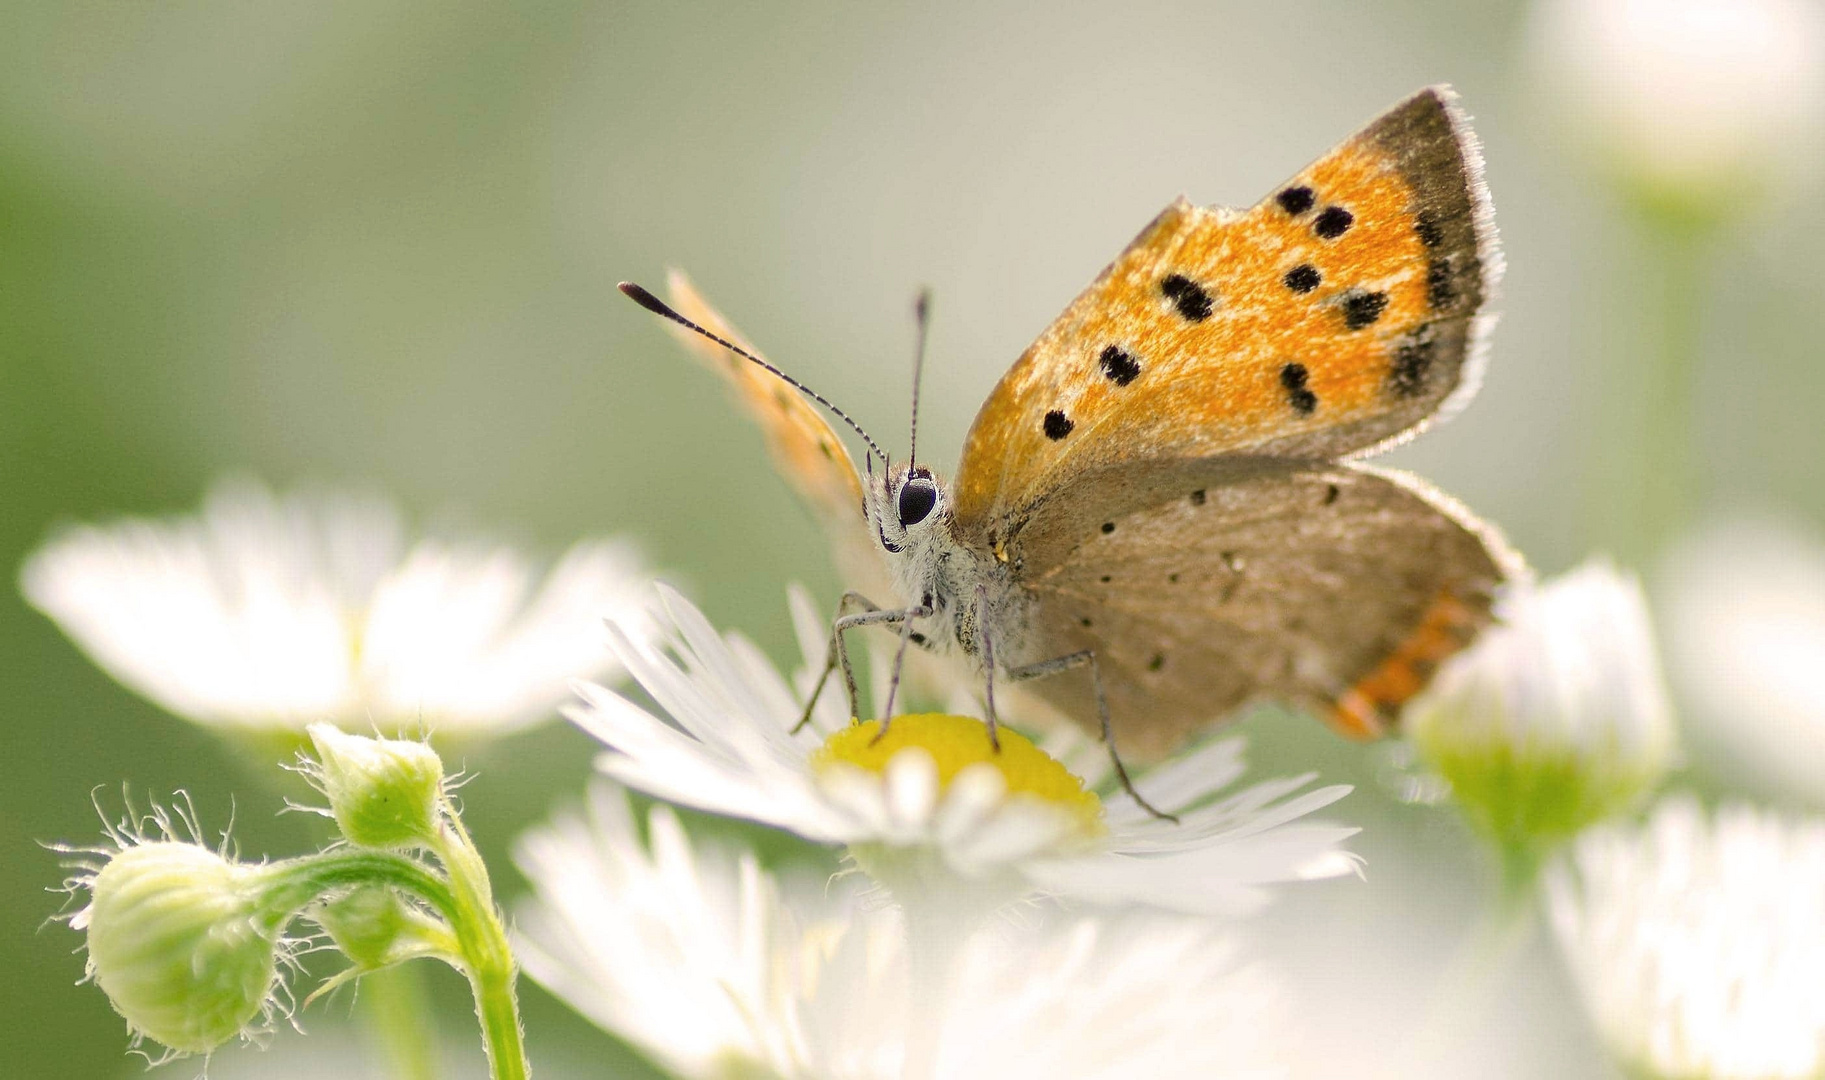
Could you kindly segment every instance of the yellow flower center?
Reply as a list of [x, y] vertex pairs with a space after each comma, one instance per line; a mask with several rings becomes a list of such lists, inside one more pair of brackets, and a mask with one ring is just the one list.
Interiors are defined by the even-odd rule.
[[882, 723], [875, 720], [853, 724], [835, 733], [811, 757], [812, 768], [820, 770], [841, 763], [882, 774], [889, 760], [904, 749], [915, 747], [927, 752], [936, 765], [940, 792], [966, 767], [983, 764], [1001, 773], [1008, 795], [1031, 795], [1075, 814], [1086, 831], [1102, 832], [1102, 806], [1096, 794], [1084, 788], [1083, 781], [1021, 734], [1006, 727], [998, 728], [999, 751], [989, 741], [984, 723], [974, 718], [936, 713], [894, 716], [884, 737], [877, 738]]

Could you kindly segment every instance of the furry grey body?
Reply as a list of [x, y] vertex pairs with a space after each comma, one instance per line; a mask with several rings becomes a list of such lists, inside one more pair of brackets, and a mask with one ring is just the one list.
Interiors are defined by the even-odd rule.
[[960, 542], [954, 534], [947, 493], [939, 486], [935, 508], [920, 523], [903, 524], [896, 510], [901, 492], [908, 480], [912, 467], [901, 467], [869, 478], [865, 510], [891, 574], [901, 608], [928, 606], [934, 611], [915, 625], [926, 647], [936, 652], [966, 656], [982, 671], [984, 629], [991, 637], [990, 648], [999, 666], [1005, 666], [1027, 659], [1033, 600], [1015, 579], [1011, 567], [996, 560], [991, 552], [979, 551]]

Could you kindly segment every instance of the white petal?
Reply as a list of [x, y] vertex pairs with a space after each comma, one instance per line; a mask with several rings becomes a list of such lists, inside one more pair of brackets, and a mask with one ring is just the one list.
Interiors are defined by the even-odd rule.
[[[967, 767], [943, 785], [931, 755], [916, 746], [895, 754], [879, 774], [843, 763], [812, 767], [813, 737], [788, 733], [799, 711], [786, 682], [743, 638], [721, 635], [677, 593], [666, 590], [663, 607], [675, 630], [678, 663], [665, 658], [665, 642], [642, 637], [638, 629], [616, 623], [609, 634], [617, 656], [677, 727], [649, 716], [630, 702], [596, 688], [583, 688], [587, 705], [568, 714], [615, 751], [601, 760], [602, 771], [661, 798], [794, 830], [809, 839], [882, 849], [907, 849], [909, 867], [949, 866], [959, 893], [1006, 896], [987, 884], [1026, 878], [1030, 890], [1098, 901], [1150, 904], [1188, 911], [1237, 910], [1257, 904], [1266, 885], [1345, 873], [1357, 866], [1335, 847], [1354, 830], [1300, 820], [1348, 792], [1344, 786], [1301, 792], [1312, 777], [1293, 777], [1228, 791], [1243, 772], [1241, 740], [1213, 742], [1145, 775], [1148, 787], [1187, 807], [1180, 825], [1154, 819], [1124, 794], [1107, 801], [1107, 836], [1089, 836], [1077, 811], [1027, 794], [1009, 794], [1001, 772], [986, 762]], [[1107, 756], [1081, 738], [1053, 734], [1046, 742], [1073, 758], [1106, 767]], [[813, 648], [813, 614], [801, 597], [796, 615], [808, 648]]]
[[541, 580], [530, 564], [509, 549], [426, 542], [407, 552], [399, 511], [375, 497], [331, 494], [278, 497], [248, 481], [228, 481], [211, 490], [198, 517], [69, 530], [46, 545], [22, 571], [22, 589], [111, 674], [174, 712], [202, 723], [291, 728], [327, 718], [348, 725], [496, 733], [554, 714], [572, 677], [611, 674], [611, 659], [590, 630], [594, 617], [631, 597], [642, 576], [632, 550], [620, 544], [580, 544]]

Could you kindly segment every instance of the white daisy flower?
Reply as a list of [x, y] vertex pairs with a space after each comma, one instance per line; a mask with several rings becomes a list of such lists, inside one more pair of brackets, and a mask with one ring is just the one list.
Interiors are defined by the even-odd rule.
[[1746, 519], [1714, 524], [1679, 543], [1665, 564], [1662, 582], [1673, 675], [1689, 706], [1693, 739], [1705, 751], [1703, 759], [1754, 783], [1773, 783], [1816, 804], [1825, 804], [1825, 702], [1814, 677], [1825, 665], [1825, 540], [1783, 520]]
[[425, 727], [449, 735], [497, 734], [551, 716], [574, 678], [615, 672], [596, 621], [605, 615], [637, 620], [645, 590], [640, 561], [625, 542], [577, 544], [543, 576], [510, 548], [424, 539], [409, 543], [399, 510], [378, 498], [341, 494], [276, 496], [254, 483], [230, 480], [213, 488], [197, 517], [68, 528], [28, 559], [20, 576], [23, 593], [114, 678], [179, 716], [216, 728], [297, 731], [319, 719], [365, 728]]
[[1538, 587], [1524, 582], [1502, 597], [1497, 608], [1499, 623], [1443, 668], [1431, 687], [1405, 710], [1404, 724], [1423, 761], [1446, 780], [1473, 825], [1508, 852], [1542, 855], [1593, 823], [1631, 806], [1660, 781], [1674, 759], [1676, 734], [1644, 596], [1636, 579], [1597, 559]]
[[942, 992], [918, 999], [899, 911], [866, 903], [863, 892], [811, 873], [777, 878], [760, 869], [752, 854], [689, 839], [668, 807], [656, 807], [649, 816], [650, 852], [620, 790], [603, 783], [591, 792], [588, 818], [570, 815], [521, 839], [517, 857], [536, 893], [517, 913], [519, 955], [528, 974], [609, 1031], [629, 1040], [673, 1074], [693, 1080], [744, 1076], [896, 1080], [907, 1075], [958, 1078], [1266, 1077], [1284, 1075], [1274, 1062], [1281, 1040], [1275, 985], [1260, 970], [1239, 963], [1236, 948], [1205, 920], [1158, 914], [1117, 919], [1065, 918], [1034, 928], [998, 922], [959, 941]]
[[[1147, 773], [1140, 783], [1151, 801], [1182, 819], [1178, 825], [1153, 818], [1128, 795], [1095, 793], [1108, 768], [1101, 746], [1064, 732], [1047, 741], [1077, 772], [1014, 731], [1004, 730], [994, 752], [979, 721], [944, 715], [900, 716], [877, 744], [878, 724], [851, 724], [840, 691], [823, 695], [804, 730], [793, 734], [812, 675], [801, 670], [798, 693], [746, 638], [721, 635], [681, 595], [662, 588], [661, 601], [671, 625], [661, 641], [628, 624], [611, 624], [611, 642], [629, 672], [670, 717], [669, 723], [599, 685], [579, 688], [584, 701], [565, 713], [611, 749], [598, 760], [601, 771], [648, 794], [697, 808], [784, 828], [817, 842], [846, 846], [862, 867], [891, 888], [932, 887], [951, 895], [979, 888], [985, 900], [1045, 892], [1109, 903], [1138, 902], [1189, 912], [1242, 912], [1263, 902], [1267, 884], [1348, 874], [1357, 862], [1337, 846], [1357, 829], [1300, 819], [1346, 795], [1346, 785], [1305, 791], [1310, 774], [1223, 792], [1244, 774], [1240, 739], [1211, 742]], [[793, 606], [804, 654], [821, 659], [828, 639], [808, 599], [798, 593]]]
[[1547, 880], [1552, 924], [1593, 1021], [1618, 1059], [1636, 1075], [1653, 1078], [1705, 1077], [1714, 1080], [1799, 1080], [1825, 1075], [1825, 822], [1784, 817], [1744, 807], [1724, 808], [1711, 818], [1689, 799], [1663, 802], [1645, 827], [1600, 829], [1578, 841], [1573, 867], [1561, 867]]
[[1626, 179], [1656, 191], [1682, 194], [1691, 201], [1739, 202], [1787, 169], [1805, 164], [1825, 109], [1825, 19], [1808, 0], [1545, 0], [1536, 7], [1530, 38], [1535, 77], [1571, 126]]

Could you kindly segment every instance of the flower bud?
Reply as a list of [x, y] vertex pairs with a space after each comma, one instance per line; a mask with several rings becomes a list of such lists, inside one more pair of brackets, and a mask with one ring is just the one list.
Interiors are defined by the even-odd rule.
[[71, 924], [86, 931], [89, 972], [134, 1031], [180, 1052], [207, 1052], [245, 1030], [266, 1008], [276, 981], [277, 927], [264, 924], [257, 909], [259, 868], [238, 866], [200, 845], [171, 840], [132, 845], [111, 858], [89, 884], [92, 900]]
[[435, 835], [443, 780], [442, 762], [429, 746], [420, 742], [348, 735], [330, 724], [318, 723], [307, 728], [318, 754], [318, 763], [309, 771], [330, 802], [331, 812], [344, 836], [357, 845], [380, 848], [399, 848], [419, 845]]
[[1825, 700], [1814, 680], [1825, 660], [1825, 537], [1785, 520], [1750, 518], [1716, 523], [1683, 538], [1671, 551], [1656, 580], [1663, 586], [1671, 677], [1689, 708], [1681, 717], [1709, 774], [1750, 789], [1778, 788], [1779, 794], [1825, 808]]
[[1530, 864], [1586, 827], [1627, 807], [1655, 786], [1669, 766], [1676, 745], [1673, 724], [1640, 585], [1599, 560], [1538, 588], [1523, 586], [1504, 597], [1497, 610], [1499, 621], [1477, 644], [1446, 665], [1430, 689], [1410, 706], [1404, 722], [1424, 763], [1447, 780], [1470, 823], [1503, 851]]
[[323, 902], [311, 911], [310, 917], [328, 933], [339, 951], [349, 959], [356, 973], [377, 970], [411, 958], [436, 952], [438, 946], [449, 939], [445, 926], [410, 905], [393, 890], [382, 886], [362, 886]]
[[1825, 21], [1806, 0], [1542, 0], [1536, 7], [1530, 38], [1534, 80], [1567, 127], [1627, 189], [1648, 202], [1702, 216], [1746, 204], [1790, 170], [1806, 167], [1813, 154], [1825, 84]]
[[337, 948], [359, 969], [377, 969], [391, 963], [393, 946], [406, 926], [408, 915], [402, 902], [388, 889], [381, 887], [362, 887], [328, 901], [312, 912], [312, 918], [329, 933]]

